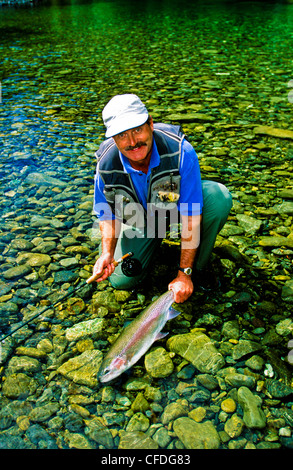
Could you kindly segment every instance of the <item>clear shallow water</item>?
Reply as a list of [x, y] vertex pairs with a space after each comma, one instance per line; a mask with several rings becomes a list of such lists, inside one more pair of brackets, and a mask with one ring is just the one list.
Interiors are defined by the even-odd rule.
[[[1, 8], [0, 13], [1, 56], [0, 175], [1, 181], [0, 204], [0, 333], [7, 330], [41, 305], [50, 305], [59, 289], [67, 291], [79, 277], [89, 277], [83, 270], [88, 251], [93, 252], [97, 247], [86, 234], [92, 225], [91, 204], [95, 166], [94, 152], [105, 136], [100, 112], [109, 99], [117, 93], [135, 92], [144, 100], [156, 121], [181, 122], [199, 154], [202, 170], [206, 177], [222, 177], [229, 188], [235, 191], [236, 209], [260, 208], [263, 213], [279, 200], [277, 190], [291, 187], [289, 182], [292, 145], [290, 141], [255, 138], [252, 131], [259, 124], [292, 129], [292, 104], [288, 100], [288, 82], [292, 79], [293, 5], [281, 2], [230, 2], [218, 1], [186, 3], [168, 0], [159, 2], [110, 1], [106, 2], [45, 2], [30, 8]], [[229, 287], [247, 299], [247, 289], [251, 295], [249, 310], [242, 313], [240, 304], [227, 302], [229, 298], [217, 293], [212, 299], [198, 298], [186, 306], [187, 318], [179, 327], [186, 331], [201, 314], [213, 312], [220, 323], [212, 331], [218, 339], [222, 320], [246, 317], [248, 334], [252, 331], [255, 303], [270, 299], [272, 304], [259, 314], [265, 322], [281, 301], [282, 282], [288, 278], [290, 263], [283, 255], [276, 257], [258, 252], [258, 241], [236, 230], [231, 238], [263, 269], [264, 279], [245, 274], [245, 268], [231, 270]], [[58, 342], [58, 328], [65, 328], [90, 317], [91, 302], [87, 310], [73, 316], [57, 308], [49, 323], [15, 335], [17, 344], [35, 348], [42, 337]], [[29, 250], [50, 256], [50, 264], [41, 257], [28, 275], [8, 277], [9, 270], [22, 265], [21, 256]], [[0, 448], [27, 446], [26, 434], [15, 435], [15, 424], [11, 434], [9, 428], [1, 431]], [[282, 234], [288, 235], [288, 217], [284, 214], [264, 220], [264, 233], [280, 228]], [[50, 436], [38, 443], [36, 426], [29, 426], [30, 440], [39, 447], [52, 445]], [[29, 178], [32, 173], [55, 178], [56, 184], [42, 184]], [[61, 387], [59, 382], [46, 382], [47, 378], [38, 376], [41, 385], [48, 385], [44, 393]], [[111, 314], [109, 322], [111, 334], [120, 330], [117, 315]], [[168, 377], [162, 384], [164, 392], [170, 388], [172, 397], [176, 385]], [[78, 230], [77, 241], [65, 240], [71, 227]], [[68, 251], [72, 244], [83, 245], [85, 251], [80, 254]], [[287, 352], [284, 336], [281, 354], [272, 346], [273, 354], [284, 357]], [[280, 315], [289, 316], [286, 305], [281, 303]], [[35, 405], [40, 393], [39, 388], [29, 401]], [[248, 440], [264, 439], [257, 431]], [[1, 393], [0, 404], [6, 405], [9, 399]], [[65, 438], [56, 423], [56, 435]], [[4, 375], [9, 376], [7, 361], [4, 365]], [[196, 118], [185, 118], [189, 114], [199, 113]], [[70, 419], [70, 411], [66, 409], [63, 416]], [[271, 280], [278, 274], [280, 284]], [[112, 398], [107, 401], [112, 412]], [[14, 354], [13, 346], [7, 358]], [[44, 369], [46, 377], [52, 372]]]
[[282, 87], [292, 78], [293, 6], [281, 3], [249, 2], [193, 2], [187, 6], [179, 1], [137, 3], [129, 1], [87, 2], [56, 2], [52, 1], [28, 8], [4, 8], [0, 9], [1, 52], [2, 112], [9, 112], [8, 122], [24, 122], [25, 116], [32, 118], [37, 130], [46, 112], [57, 110], [55, 117], [81, 123], [80, 129], [87, 132], [91, 123], [95, 127], [93, 137], [101, 140], [102, 123], [100, 114], [103, 107], [110, 97], [117, 93], [132, 91], [137, 93], [146, 101], [157, 99], [156, 107], [164, 118], [164, 109], [184, 104], [194, 95], [194, 86], [201, 80], [216, 80], [220, 77], [229, 79], [222, 83], [237, 86], [238, 93], [247, 88], [257, 99], [262, 95], [263, 101], [267, 100], [266, 84], [275, 73], [279, 74], [278, 81]]
[[[25, 172], [35, 170], [56, 172], [54, 176], [73, 178], [82, 164], [91, 179], [95, 168], [94, 150], [105, 136], [100, 112], [108, 100], [117, 93], [135, 92], [144, 100], [157, 121], [169, 120], [169, 114], [195, 111], [199, 107], [201, 112], [213, 115], [217, 122], [231, 123], [240, 122], [252, 125], [256, 122], [277, 125], [288, 111], [288, 126], [291, 120], [291, 109], [288, 105], [287, 84], [292, 77], [293, 5], [281, 2], [238, 2], [228, 1], [192, 2], [188, 4], [174, 0], [163, 2], [146, 1], [138, 4], [134, 1], [77, 2], [47, 1], [33, 7], [1, 8], [0, 13], [1, 44], [0, 48], [2, 97], [0, 121], [1, 125], [0, 136], [2, 141], [0, 169], [7, 184], [5, 191], [16, 188]], [[188, 125], [184, 129], [195, 141], [197, 151], [205, 150], [205, 141], [200, 128], [194, 129]], [[8, 200], [4, 198], [0, 211], [5, 213]], [[279, 96], [275, 102], [270, 103], [273, 95]], [[23, 198], [22, 211], [27, 210]]]
[[[286, 83], [292, 76], [293, 6], [281, 3], [247, 2], [192, 2], [189, 6], [179, 1], [137, 3], [129, 1], [87, 2], [58, 2], [51, 1], [27, 8], [1, 8], [0, 13], [1, 43], [2, 123], [3, 155], [20, 150], [41, 156], [37, 164], [41, 169], [44, 155], [56, 150], [57, 138], [60, 144], [57, 151], [68, 156], [80, 154], [86, 142], [100, 142], [103, 138], [101, 111], [108, 99], [117, 93], [136, 92], [145, 100], [157, 118], [163, 120], [168, 109], [184, 108], [198, 91], [198, 85], [209, 80], [222, 81], [210, 93], [209, 99], [223, 94], [227, 97], [218, 113], [229, 111], [230, 97], [224, 85], [234, 86], [233, 100], [244, 91], [250, 94], [253, 101], [261, 99], [265, 107], [272, 89], [266, 86], [274, 74], [278, 74], [276, 83], [286, 91]], [[202, 95], [204, 108], [210, 112], [210, 103]]]

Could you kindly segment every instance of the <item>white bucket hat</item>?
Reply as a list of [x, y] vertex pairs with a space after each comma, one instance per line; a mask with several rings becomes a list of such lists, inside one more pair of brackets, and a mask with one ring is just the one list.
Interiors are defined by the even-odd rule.
[[146, 122], [148, 118], [148, 113], [147, 109], [137, 95], [133, 94], [115, 95], [108, 103], [103, 110], [102, 115], [106, 130], [105, 136], [108, 138], [116, 135], [124, 131], [140, 126]]

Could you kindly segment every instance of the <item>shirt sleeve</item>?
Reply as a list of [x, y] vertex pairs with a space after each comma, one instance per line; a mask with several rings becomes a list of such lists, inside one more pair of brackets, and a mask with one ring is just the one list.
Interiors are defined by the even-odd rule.
[[180, 184], [180, 197], [178, 201], [178, 209], [182, 215], [199, 215], [202, 213], [203, 203], [202, 187], [200, 169], [197, 155], [191, 144], [186, 140], [184, 138], [182, 146], [182, 152], [180, 166], [181, 183]]
[[107, 220], [111, 220], [115, 219], [115, 217], [111, 209], [111, 208], [106, 199], [103, 191], [104, 185], [103, 181], [98, 172], [97, 172], [95, 176], [94, 187], [94, 204], [93, 208], [94, 212], [101, 222], [102, 221]]

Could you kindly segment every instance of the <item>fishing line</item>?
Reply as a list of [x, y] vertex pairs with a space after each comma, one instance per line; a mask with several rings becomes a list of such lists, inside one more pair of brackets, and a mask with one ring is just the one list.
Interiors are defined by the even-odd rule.
[[[68, 292], [53, 303], [49, 306], [45, 307], [42, 311], [37, 313], [28, 320], [22, 323], [12, 331], [0, 338], [0, 343], [4, 341], [7, 338], [13, 335], [17, 331], [35, 319], [40, 316], [48, 310], [51, 309], [64, 300], [81, 289], [85, 287], [103, 275], [105, 270], [101, 271], [103, 272], [97, 274], [93, 274], [90, 278], [87, 279], [85, 284], [83, 283], [69, 292]], [[125, 275], [131, 277], [137, 275], [138, 269], [138, 264], [134, 262], [132, 270], [130, 264], [128, 264], [128, 268], [125, 270], [126, 272], [123, 271], [123, 263], [127, 263], [133, 255], [133, 253], [129, 252], [116, 261], [112, 262], [116, 268], [122, 262], [122, 270]], [[139, 260], [132, 259], [132, 261], [136, 261], [140, 264]], [[128, 274], [125, 273], [128, 272]]]

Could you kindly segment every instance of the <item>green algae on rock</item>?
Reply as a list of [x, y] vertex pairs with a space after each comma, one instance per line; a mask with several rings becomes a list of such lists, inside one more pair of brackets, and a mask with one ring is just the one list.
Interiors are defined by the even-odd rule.
[[224, 366], [225, 362], [224, 358], [220, 352], [215, 347], [212, 343], [209, 337], [201, 332], [196, 332], [173, 336], [167, 340], [167, 347], [172, 351], [188, 360], [202, 373], [215, 373]]

